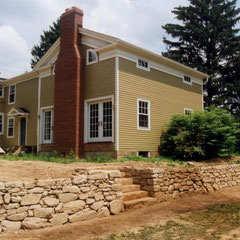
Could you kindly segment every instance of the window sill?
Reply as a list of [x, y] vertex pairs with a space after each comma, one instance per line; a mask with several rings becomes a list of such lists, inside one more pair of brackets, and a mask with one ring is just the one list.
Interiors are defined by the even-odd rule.
[[152, 129], [148, 128], [138, 127], [137, 130], [150, 131]]

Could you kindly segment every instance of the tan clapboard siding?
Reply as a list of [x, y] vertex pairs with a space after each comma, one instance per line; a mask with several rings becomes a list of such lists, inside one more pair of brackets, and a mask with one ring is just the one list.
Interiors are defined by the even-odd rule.
[[4, 146], [7, 147], [13, 146], [17, 146], [19, 142], [19, 117], [15, 117], [15, 125], [14, 138], [7, 138], [7, 118], [8, 118], [7, 114], [13, 107], [18, 108], [24, 108], [30, 112], [30, 115], [28, 116], [27, 127], [27, 145], [32, 146], [36, 146], [37, 144], [37, 123], [38, 101], [38, 79], [37, 78], [30, 80], [26, 81], [16, 84], [16, 97], [15, 104], [8, 105], [8, 87], [6, 87], [5, 98], [6, 99], [5, 106], [5, 116], [4, 139]]
[[[178, 113], [183, 113], [184, 108], [192, 108], [194, 111], [202, 109], [202, 90], [201, 85], [195, 84], [194, 82], [192, 86], [183, 83], [182, 79], [153, 69], [149, 72], [137, 68], [136, 64], [124, 59], [120, 58], [119, 71], [119, 149], [123, 151], [158, 151], [161, 133], [171, 116]], [[137, 99], [139, 98], [149, 100], [151, 108], [151, 130], [137, 130]]]
[[40, 99], [41, 99], [40, 103], [40, 107], [53, 106], [54, 104], [54, 76], [50, 76], [41, 79], [41, 94]]
[[115, 91], [115, 59], [113, 58], [111, 59], [99, 62], [94, 64], [88, 65], [86, 65], [85, 80], [85, 99], [89, 99], [94, 98], [101, 97], [109, 95], [113, 95]]

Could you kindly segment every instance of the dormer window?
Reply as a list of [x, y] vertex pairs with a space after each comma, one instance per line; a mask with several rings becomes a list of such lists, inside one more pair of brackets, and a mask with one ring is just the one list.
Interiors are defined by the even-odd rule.
[[87, 65], [92, 64], [98, 62], [98, 57], [96, 52], [92, 50], [87, 50]]
[[145, 70], [150, 71], [150, 69], [149, 62], [145, 60], [141, 59], [138, 59], [137, 66], [139, 68]]
[[183, 82], [187, 84], [192, 85], [192, 81], [191, 77], [188, 76], [184, 76], [183, 81]]

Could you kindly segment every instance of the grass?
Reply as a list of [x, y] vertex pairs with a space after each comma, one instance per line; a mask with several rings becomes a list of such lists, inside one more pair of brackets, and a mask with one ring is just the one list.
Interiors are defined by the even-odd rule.
[[105, 238], [99, 238], [94, 240], [131, 240], [135, 239], [140, 240], [170, 240], [174, 239], [185, 240], [199, 239], [210, 240], [218, 240], [222, 239], [222, 235], [228, 234], [228, 239], [240, 239], [240, 230], [238, 235], [236, 232], [231, 234], [230, 232], [240, 227], [240, 203], [226, 203], [224, 204], [217, 204], [210, 206], [203, 210], [194, 211], [189, 214], [167, 221], [163, 224], [158, 224], [151, 226], [145, 226], [141, 228], [138, 232], [127, 232], [120, 235], [115, 235], [113, 234]]
[[115, 163], [131, 161], [140, 161], [152, 163], [157, 163], [161, 165], [162, 163], [166, 163], [168, 167], [176, 167], [176, 165], [183, 165], [184, 161], [179, 160], [168, 157], [146, 158], [144, 158], [140, 156], [128, 156], [128, 155], [120, 159], [114, 159], [106, 157], [105, 158], [101, 157], [97, 158], [89, 158], [81, 159], [79, 158], [77, 159], [70, 155], [71, 156], [64, 157], [60, 157], [55, 153], [47, 153], [45, 154], [38, 155], [32, 154], [23, 154], [19, 155], [7, 154], [1, 156], [1, 159], [5, 160], [14, 161], [22, 160], [27, 161], [42, 161], [47, 162], [62, 163], [67, 164], [75, 162], [92, 163]]

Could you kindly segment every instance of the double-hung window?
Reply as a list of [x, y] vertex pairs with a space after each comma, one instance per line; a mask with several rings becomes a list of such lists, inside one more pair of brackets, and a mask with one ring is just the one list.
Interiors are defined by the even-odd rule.
[[3, 135], [4, 133], [4, 113], [0, 113], [0, 135]]
[[87, 112], [88, 110], [87, 117], [87, 141], [90, 142], [109, 142], [113, 140], [113, 111], [112, 100], [103, 100], [100, 102], [89, 102], [87, 105]]
[[150, 130], [150, 101], [141, 99], [138, 99], [137, 102], [137, 121], [138, 119], [137, 124], [138, 124], [137, 126], [139, 130]]
[[51, 109], [46, 109], [48, 110], [43, 110], [43, 123], [42, 140], [43, 144], [51, 144], [53, 139], [53, 110]]
[[8, 117], [8, 121], [7, 128], [8, 128], [7, 135], [8, 138], [13, 138], [14, 136], [14, 130], [15, 118], [14, 117], [10, 117], [9, 119]]
[[16, 85], [10, 85], [9, 88], [9, 96], [8, 100], [9, 104], [14, 104], [15, 103], [16, 93]]

